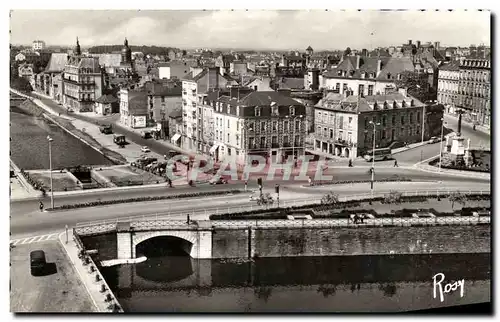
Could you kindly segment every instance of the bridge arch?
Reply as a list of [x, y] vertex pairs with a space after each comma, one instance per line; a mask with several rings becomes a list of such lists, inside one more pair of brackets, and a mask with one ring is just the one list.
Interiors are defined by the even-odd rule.
[[187, 254], [193, 258], [199, 257], [197, 253], [199, 248], [196, 231], [171, 231], [165, 230], [163, 231], [153, 231], [136, 233], [132, 238], [132, 258], [135, 258], [137, 254], [136, 255], [137, 246], [141, 243], [156, 237], [172, 237], [180, 239], [190, 244], [190, 247], [186, 247], [183, 249]]

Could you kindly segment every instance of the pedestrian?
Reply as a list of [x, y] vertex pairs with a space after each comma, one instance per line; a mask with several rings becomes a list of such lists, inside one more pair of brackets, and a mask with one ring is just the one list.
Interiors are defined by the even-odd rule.
[[244, 189], [246, 193], [247, 190], [247, 185], [248, 183], [246, 179], [244, 183], [245, 184]]
[[351, 167], [353, 167], [352, 159], [350, 159], [349, 162], [348, 166]]
[[43, 211], [44, 207], [44, 205], [42, 201], [40, 201], [39, 204], [40, 211]]
[[398, 163], [397, 160], [394, 160], [394, 167], [398, 167]]
[[190, 222], [190, 216], [191, 215], [187, 214], [187, 223], [189, 226]]

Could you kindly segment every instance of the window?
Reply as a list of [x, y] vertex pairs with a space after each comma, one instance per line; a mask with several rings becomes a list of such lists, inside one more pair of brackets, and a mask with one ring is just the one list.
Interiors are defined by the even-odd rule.
[[231, 156], [231, 148], [228, 148], [228, 155]]
[[227, 142], [231, 141], [230, 140], [230, 135], [228, 132], [227, 137]]
[[344, 83], [343, 86], [343, 93], [347, 93], [346, 92], [348, 88], [346, 83]]
[[386, 126], [386, 116], [383, 116], [382, 121], [382, 125], [385, 126]]
[[255, 145], [254, 138], [249, 138], [249, 146], [250, 148], [254, 148]]
[[330, 139], [333, 139], [333, 129], [330, 129]]
[[409, 121], [410, 125], [412, 123], [414, 123], [414, 119], [413, 116], [414, 116], [412, 112], [411, 112], [409, 117]]
[[327, 135], [328, 131], [327, 133], [328, 129], [325, 127], [323, 130], [323, 136], [326, 137], [327, 137], [328, 133]]
[[295, 129], [296, 131], [300, 130], [300, 121], [296, 120], [298, 121], [295, 121]]
[[289, 142], [288, 143], [288, 139], [289, 141], [288, 136], [284, 136], [283, 139], [283, 144], [284, 146], [288, 146]]
[[282, 130], [286, 131], [289, 131], [289, 121], [284, 121], [284, 129]]
[[421, 121], [420, 120], [420, 112], [417, 112], [417, 122]]
[[277, 121], [273, 121], [272, 126], [273, 131], [277, 131]]
[[364, 127], [367, 128], [369, 123], [369, 120], [366, 118], [365, 117], [364, 123]]
[[340, 89], [340, 83], [336, 83], [336, 90], [339, 91]]
[[362, 84], [360, 84], [358, 88], [358, 95], [361, 95], [359, 96], [364, 97], [364, 85]]
[[257, 117], [261, 116], [261, 108], [259, 107], [255, 107], [255, 116]]
[[317, 126], [317, 134], [320, 135], [321, 133], [321, 126]]
[[394, 127], [396, 121], [396, 117], [394, 116], [392, 116], [392, 120], [391, 123]]
[[343, 129], [344, 121], [343, 116], [339, 116], [339, 128], [342, 129]]
[[382, 137], [380, 138], [385, 139], [386, 137], [386, 131], [384, 130], [383, 129], [381, 133]]
[[261, 122], [261, 131], [265, 131], [265, 124], [266, 126], [265, 122]]
[[277, 138], [278, 137], [274, 136], [272, 138], [272, 146], [275, 147], [277, 146]]
[[274, 115], [278, 115], [278, 106], [276, 105], [272, 106], [271, 105], [272, 110], [272, 114]]
[[230, 121], [228, 118], [227, 122], [227, 126], [229, 130], [230, 128]]
[[265, 137], [261, 137], [260, 140], [260, 147], [264, 148], [266, 146], [266, 142]]
[[239, 131], [239, 122], [236, 122], [236, 131]]
[[405, 123], [405, 117], [403, 116], [401, 116], [401, 124], [404, 125]]
[[375, 86], [371, 85], [368, 85], [368, 96], [374, 95], [373, 94], [373, 87]]
[[350, 126], [352, 123], [352, 117], [349, 117], [348, 120]]
[[230, 106], [228, 103], [227, 108], [227, 114], [230, 114]]

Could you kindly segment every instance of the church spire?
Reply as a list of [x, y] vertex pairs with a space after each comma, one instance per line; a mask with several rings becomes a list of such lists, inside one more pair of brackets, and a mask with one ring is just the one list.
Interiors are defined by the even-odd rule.
[[81, 50], [78, 37], [77, 36], [76, 40], [75, 55], [79, 55], [77, 56], [81, 55]]

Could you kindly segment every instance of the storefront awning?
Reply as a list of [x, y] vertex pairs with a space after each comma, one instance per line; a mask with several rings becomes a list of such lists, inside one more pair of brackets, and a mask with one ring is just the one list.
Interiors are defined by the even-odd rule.
[[210, 153], [214, 153], [215, 151], [215, 150], [220, 146], [216, 144], [212, 146], [209, 151]]
[[175, 142], [179, 140], [181, 136], [181, 135], [177, 133], [177, 134], [174, 135], [171, 140], [173, 141], [171, 142]]

